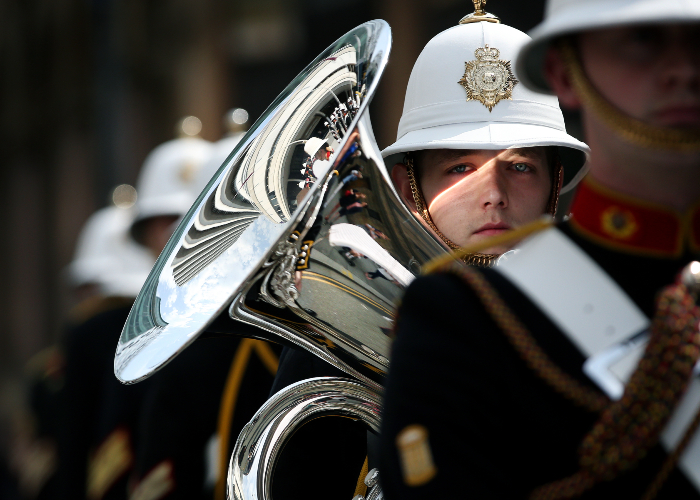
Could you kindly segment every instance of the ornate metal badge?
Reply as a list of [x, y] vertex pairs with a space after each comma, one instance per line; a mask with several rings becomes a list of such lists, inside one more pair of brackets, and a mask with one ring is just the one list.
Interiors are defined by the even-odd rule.
[[488, 108], [490, 112], [497, 103], [505, 99], [511, 100], [514, 86], [519, 83], [512, 71], [510, 61], [499, 60], [500, 51], [485, 44], [485, 47], [476, 49], [475, 54], [476, 60], [467, 62], [464, 75], [458, 83], [464, 87], [467, 93], [467, 101], [478, 100]]

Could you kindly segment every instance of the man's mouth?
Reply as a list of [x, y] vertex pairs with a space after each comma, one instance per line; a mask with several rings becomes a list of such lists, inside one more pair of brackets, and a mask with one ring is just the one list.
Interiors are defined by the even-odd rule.
[[497, 235], [511, 229], [510, 225], [503, 223], [489, 223], [482, 226], [473, 233], [474, 235], [487, 236]]
[[655, 121], [661, 125], [671, 127], [700, 127], [700, 105], [673, 105], [662, 108], [653, 114]]

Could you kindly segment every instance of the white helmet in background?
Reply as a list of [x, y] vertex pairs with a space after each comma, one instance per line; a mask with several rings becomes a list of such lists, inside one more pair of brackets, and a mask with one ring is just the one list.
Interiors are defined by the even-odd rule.
[[547, 51], [552, 41], [560, 37], [585, 31], [631, 25], [671, 23], [700, 23], [700, 0], [666, 0], [662, 2], [655, 0], [548, 0], [546, 4], [544, 21], [530, 32], [532, 39], [524, 46], [515, 63], [524, 85], [538, 92], [552, 93], [544, 76], [544, 63]]
[[154, 258], [147, 250], [133, 241], [129, 234], [129, 230], [134, 217], [134, 210], [112, 206], [96, 211], [85, 223], [77, 241], [75, 255], [68, 268], [70, 284], [76, 288], [85, 285], [97, 285], [100, 295], [107, 296], [134, 297], [138, 294], [154, 263]]
[[[313, 174], [316, 178], [323, 178], [331, 167], [331, 163], [329, 159], [332, 153], [332, 150], [328, 144], [327, 140], [319, 137], [312, 137], [307, 140], [304, 146], [304, 152], [311, 157]], [[323, 149], [320, 156], [316, 155]]]
[[[135, 207], [137, 214], [132, 227], [132, 235], [139, 236], [134, 230], [142, 221], [153, 217], [166, 216], [182, 217], [189, 209], [196, 198], [193, 194], [192, 186], [200, 170], [213, 153], [212, 143], [196, 136], [201, 129], [201, 122], [194, 117], [188, 117], [180, 121], [183, 136], [159, 145], [146, 157], [136, 185], [138, 196]], [[199, 123], [198, 129], [191, 123], [192, 119]]]
[[245, 109], [241, 108], [233, 108], [227, 112], [224, 118], [224, 125], [227, 130], [227, 134], [221, 139], [213, 145], [212, 152], [210, 157], [200, 170], [191, 186], [192, 192], [196, 198], [205, 187], [243, 137], [248, 129], [249, 115]]
[[676, 129], [669, 127], [659, 127], [630, 116], [610, 103], [590, 81], [571, 36], [585, 31], [637, 25], [652, 25], [694, 23], [700, 23], [700, 0], [667, 0], [661, 3], [655, 0], [549, 0], [546, 5], [545, 20], [531, 31], [532, 40], [522, 48], [515, 66], [521, 74], [524, 86], [539, 92], [552, 93], [545, 76], [544, 65], [549, 48], [553, 43], [557, 44], [571, 84], [584, 108], [592, 112], [612, 130], [627, 141], [642, 148], [673, 150], [700, 150], [700, 132], [696, 129]]
[[530, 39], [526, 34], [506, 25], [485, 20], [455, 26], [437, 35], [426, 45], [414, 65], [407, 88], [403, 112], [399, 125], [396, 142], [381, 152], [388, 167], [400, 162], [406, 152], [430, 149], [502, 149], [541, 146], [558, 146], [564, 168], [565, 192], [583, 177], [589, 148], [584, 143], [567, 134], [563, 116], [556, 97], [536, 93], [519, 83], [519, 74], [511, 71], [520, 50]]

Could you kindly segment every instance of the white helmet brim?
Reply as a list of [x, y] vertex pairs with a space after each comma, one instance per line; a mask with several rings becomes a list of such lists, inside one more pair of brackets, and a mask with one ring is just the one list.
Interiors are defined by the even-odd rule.
[[[398, 154], [403, 154], [407, 152], [431, 149], [461, 149], [466, 150], [483, 149], [494, 150], [542, 146], [558, 146], [574, 150], [574, 155], [564, 155], [565, 184], [562, 193], [570, 189], [587, 173], [587, 162], [590, 150], [587, 145], [561, 130], [534, 124], [496, 123], [477, 122], [468, 124], [464, 123], [446, 125], [418, 130], [407, 133], [382, 152], [382, 156], [388, 160], [387, 167], [391, 168], [395, 162], [400, 162], [402, 158]], [[569, 175], [565, 174], [569, 166]]]

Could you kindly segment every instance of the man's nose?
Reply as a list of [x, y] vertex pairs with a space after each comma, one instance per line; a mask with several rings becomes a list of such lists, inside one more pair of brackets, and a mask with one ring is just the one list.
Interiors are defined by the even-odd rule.
[[508, 205], [508, 196], [505, 177], [498, 165], [486, 165], [479, 169], [479, 185], [478, 183], [480, 207], [486, 208], [506, 208]]

